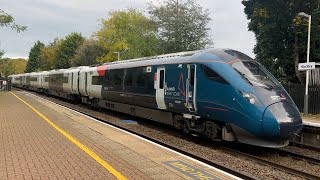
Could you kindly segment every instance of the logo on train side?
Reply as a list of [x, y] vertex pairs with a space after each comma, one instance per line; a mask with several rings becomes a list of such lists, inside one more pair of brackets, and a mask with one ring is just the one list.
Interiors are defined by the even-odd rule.
[[188, 164], [183, 162], [184, 161], [177, 160], [179, 161], [167, 161], [163, 162], [163, 163], [176, 170], [192, 178], [192, 179], [209, 180], [220, 180], [220, 178], [212, 175], [203, 171], [203, 170], [198, 169]]

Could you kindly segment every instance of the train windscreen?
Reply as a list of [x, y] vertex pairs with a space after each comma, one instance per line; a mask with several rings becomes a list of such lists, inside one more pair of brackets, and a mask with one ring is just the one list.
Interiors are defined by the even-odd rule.
[[248, 81], [248, 83], [252, 85], [253, 86], [259, 86], [267, 88], [273, 88], [280, 85], [278, 81], [261, 65], [259, 63], [252, 61], [239, 61], [234, 63], [233, 62], [232, 66], [241, 76], [243, 78]]

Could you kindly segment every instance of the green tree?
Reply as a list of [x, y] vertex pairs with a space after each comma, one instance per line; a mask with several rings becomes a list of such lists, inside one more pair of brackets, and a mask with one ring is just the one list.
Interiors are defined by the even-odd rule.
[[76, 51], [75, 55], [70, 61], [72, 66], [86, 66], [91, 65], [98, 64], [98, 63], [97, 59], [105, 54], [107, 54], [106, 50], [100, 45], [99, 44], [96, 40], [92, 39], [88, 39], [84, 41], [82, 45], [80, 45]]
[[22, 31], [24, 31], [28, 28], [25, 26], [19, 25], [18, 26], [15, 22], [14, 18], [12, 16], [1, 9], [0, 10], [0, 27], [10, 27], [12, 29], [16, 30], [18, 33]]
[[159, 44], [162, 53], [171, 53], [176, 52], [193, 50], [202, 49], [213, 45], [212, 41], [208, 34], [210, 30], [207, 26], [211, 19], [207, 9], [204, 10], [195, 0], [166, 0], [159, 5], [149, 4], [149, 12], [152, 18], [156, 23], [158, 28]]
[[70, 34], [64, 39], [63, 39], [59, 48], [57, 51], [57, 53], [55, 61], [55, 68], [59, 69], [64, 68], [69, 68], [70, 66], [70, 59], [72, 59], [73, 58], [78, 47], [82, 44], [85, 39], [80, 33], [76, 33], [74, 32]]
[[99, 59], [99, 62], [104, 62], [113, 61], [117, 60], [117, 54], [114, 53], [118, 51], [121, 55], [120, 59], [126, 59], [150, 56], [157, 54], [157, 46], [156, 27], [153, 21], [149, 19], [137, 10], [133, 9], [124, 10], [114, 11], [109, 13], [110, 17], [111, 18], [102, 20], [102, 27], [96, 34], [98, 41], [108, 52], [105, 56]]
[[4, 77], [6, 77], [12, 74], [19, 74], [24, 72], [26, 67], [27, 61], [27, 60], [21, 58], [17, 59], [3, 58], [5, 59], [0, 59], [0, 71]]
[[308, 0], [308, 3], [302, 0], [290, 0], [286, 1], [278, 0], [246, 0], [242, 2], [245, 7], [244, 11], [250, 21], [248, 25], [249, 30], [254, 32], [257, 40], [257, 43], [254, 49], [256, 55], [256, 59], [263, 64], [278, 77], [282, 78], [284, 81], [295, 82], [304, 82], [304, 79], [302, 75], [298, 70], [298, 63], [306, 61], [307, 38], [308, 24], [308, 19], [298, 16], [299, 12], [304, 12], [312, 15], [313, 17], [311, 45], [311, 59], [315, 60], [320, 59], [320, 25], [320, 1], [316, 0]]
[[29, 53], [29, 58], [27, 63], [26, 70], [27, 73], [41, 70], [40, 67], [40, 56], [41, 48], [45, 47], [45, 46], [42, 42], [38, 41], [37, 41], [31, 49]]
[[42, 48], [41, 47], [40, 57], [41, 61], [40, 65], [40, 69], [45, 71], [54, 69], [55, 67], [55, 61], [57, 58], [57, 53], [60, 48], [62, 42], [63, 41], [57, 38], [52, 42], [50, 43], [46, 46]]

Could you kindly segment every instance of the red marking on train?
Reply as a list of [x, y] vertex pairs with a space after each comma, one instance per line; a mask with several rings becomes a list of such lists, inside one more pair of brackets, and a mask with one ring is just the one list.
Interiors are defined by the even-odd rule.
[[101, 76], [105, 76], [106, 68], [107, 70], [107, 65], [102, 65], [104, 66], [99, 66], [97, 67], [97, 71], [100, 77]]
[[[178, 88], [180, 92], [181, 92], [183, 96], [185, 96], [185, 92], [184, 81], [183, 74], [181, 71], [180, 78], [178, 85]], [[182, 84], [182, 89], [180, 88], [180, 84]]]
[[227, 109], [219, 108], [208, 107], [204, 107], [204, 108], [209, 109], [223, 111], [229, 111]]

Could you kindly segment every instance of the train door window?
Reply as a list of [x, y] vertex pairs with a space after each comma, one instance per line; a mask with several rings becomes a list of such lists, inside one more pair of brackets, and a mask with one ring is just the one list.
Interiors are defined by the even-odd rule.
[[195, 67], [193, 66], [191, 67], [190, 76], [190, 85], [192, 85], [193, 87], [194, 83], [195, 71]]
[[210, 68], [206, 66], [202, 65], [202, 70], [204, 75], [209, 79], [213, 81], [214, 81], [225, 84], [230, 84], [219, 75]]
[[162, 89], [164, 88], [164, 70], [160, 70], [160, 76], [159, 80], [160, 80], [159, 88]]

